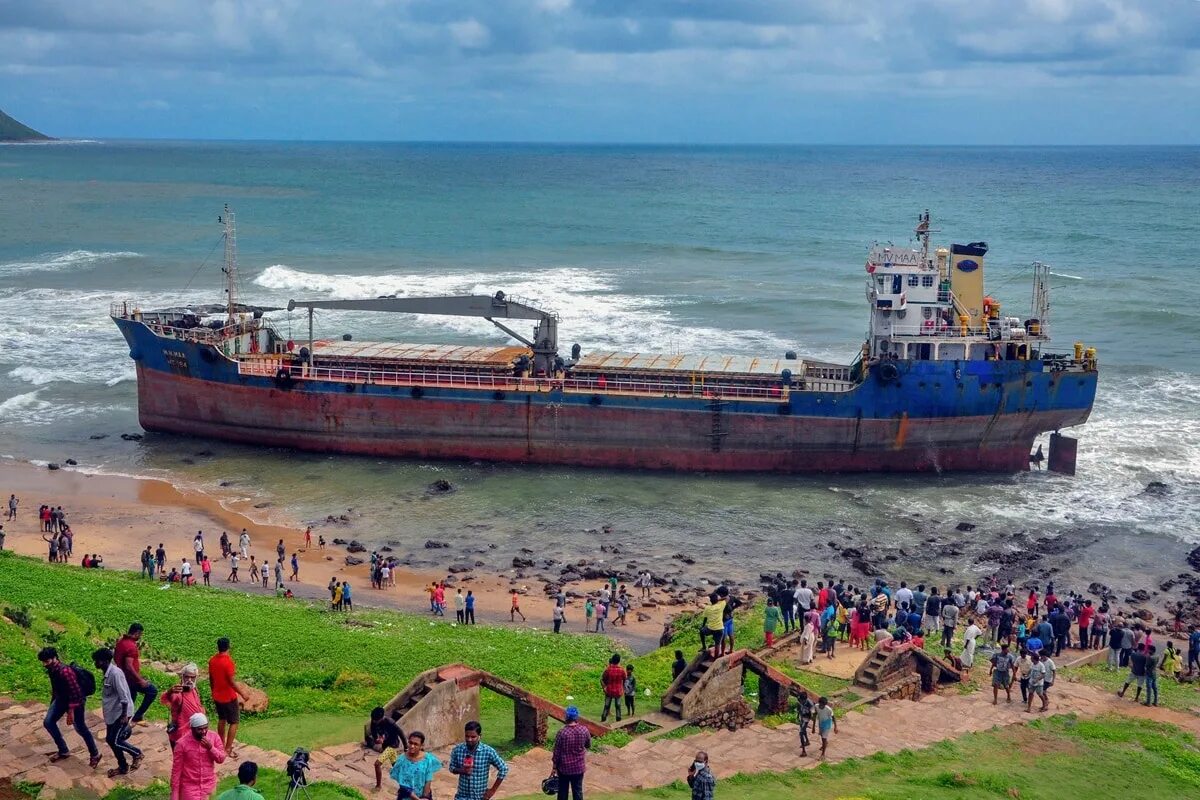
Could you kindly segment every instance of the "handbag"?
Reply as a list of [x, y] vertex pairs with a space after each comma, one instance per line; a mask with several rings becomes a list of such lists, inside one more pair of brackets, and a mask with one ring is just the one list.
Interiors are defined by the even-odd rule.
[[557, 795], [559, 788], [559, 777], [556, 775], [552, 775], [542, 781], [541, 787], [543, 794], [550, 795]]

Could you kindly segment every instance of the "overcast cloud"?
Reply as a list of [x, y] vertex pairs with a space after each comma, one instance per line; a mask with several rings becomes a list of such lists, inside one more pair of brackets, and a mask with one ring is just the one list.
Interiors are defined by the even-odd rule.
[[170, 3], [159, 0], [0, 0], [0, 108], [36, 127], [63, 136], [592, 141], [931, 143], [1196, 143], [1200, 137], [1200, 2], [1193, 0], [653, 0], [220, 0]]

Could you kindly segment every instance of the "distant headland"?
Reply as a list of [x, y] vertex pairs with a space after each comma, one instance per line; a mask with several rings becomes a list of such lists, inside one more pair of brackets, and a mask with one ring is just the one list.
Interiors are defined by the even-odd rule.
[[41, 133], [19, 122], [0, 110], [0, 142], [20, 142], [43, 141], [53, 141], [53, 137]]

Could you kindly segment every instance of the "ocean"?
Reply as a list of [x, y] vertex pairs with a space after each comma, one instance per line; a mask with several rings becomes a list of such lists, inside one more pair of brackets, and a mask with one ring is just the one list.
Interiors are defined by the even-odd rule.
[[[930, 578], [946, 573], [982, 577], [995, 569], [987, 551], [1030, 552], [1029, 575], [1118, 582], [1179, 572], [1184, 554], [1200, 540], [1200, 279], [1200, 148], [699, 147], [119, 141], [0, 147], [0, 457], [40, 462], [75, 458], [83, 469], [160, 477], [258, 506], [265, 517], [316, 520], [349, 513], [330, 535], [399, 542], [421, 562], [424, 539], [440, 539], [501, 566], [523, 547], [554, 558], [614, 558], [664, 572], [752, 581], [759, 571], [850, 572], [838, 549], [863, 548], [882, 573]], [[289, 300], [504, 291], [560, 312], [562, 341], [591, 349], [779, 354], [785, 350], [848, 363], [866, 335], [863, 257], [872, 240], [906, 242], [919, 212], [931, 210], [937, 243], [988, 241], [987, 288], [1011, 314], [1027, 314], [1032, 260], [1048, 262], [1056, 273], [1050, 326], [1058, 353], [1081, 341], [1098, 349], [1102, 373], [1095, 411], [1080, 435], [1079, 475], [771, 476], [680, 475], [317, 456], [155, 435], [127, 442], [119, 434], [138, 431], [133, 363], [106, 310], [113, 300], [136, 299], [146, 307], [222, 301], [219, 213], [227, 202], [236, 212], [242, 300], [281, 307]], [[502, 335], [483, 320], [325, 313], [318, 316], [319, 335], [421, 342], [502, 342]], [[276, 326], [300, 336], [304, 320], [277, 311]], [[437, 477], [449, 480], [457, 491], [431, 497], [424, 488]]]

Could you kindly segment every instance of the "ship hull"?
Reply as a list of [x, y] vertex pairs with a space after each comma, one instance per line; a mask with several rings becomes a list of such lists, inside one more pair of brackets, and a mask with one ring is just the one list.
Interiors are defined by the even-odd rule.
[[298, 380], [283, 388], [269, 378], [237, 374], [236, 364], [194, 343], [161, 340], [139, 323], [118, 319], [137, 363], [139, 420], [146, 430], [321, 452], [424, 459], [449, 459], [699, 472], [831, 472], [1018, 471], [1027, 469], [1030, 450], [1038, 434], [1083, 423], [1089, 414], [1096, 385], [1095, 372], [1046, 372], [1038, 361], [900, 363], [900, 377], [890, 382], [869, 378], [848, 392], [792, 392], [777, 402], [578, 394], [552, 389], [501, 392], [463, 388], [420, 388]]

